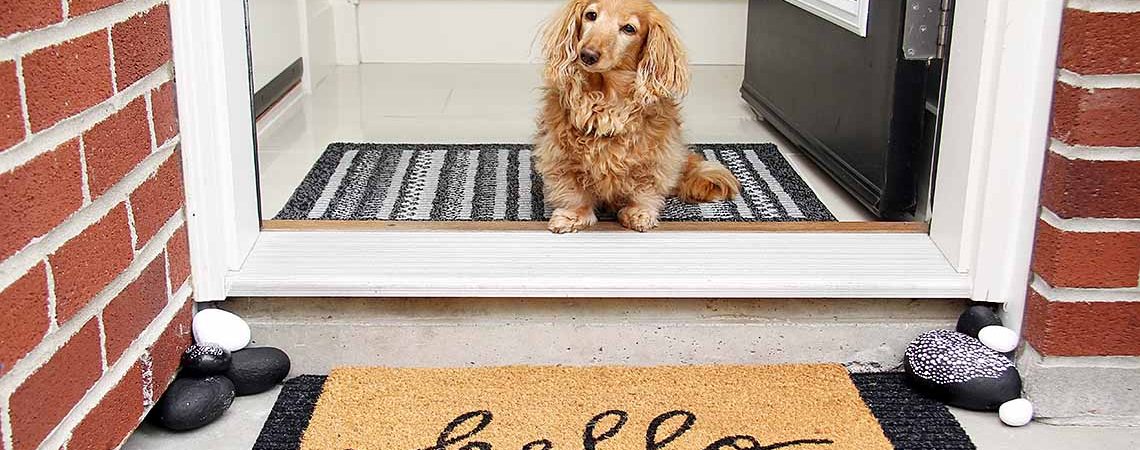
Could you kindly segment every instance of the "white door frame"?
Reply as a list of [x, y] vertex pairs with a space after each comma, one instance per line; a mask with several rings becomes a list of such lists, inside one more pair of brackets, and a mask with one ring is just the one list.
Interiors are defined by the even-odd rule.
[[257, 182], [254, 155], [253, 124], [244, 1], [222, 0], [171, 0], [170, 4], [180, 130], [192, 272], [196, 299], [200, 301], [225, 299], [227, 291], [225, 278], [229, 271], [239, 269], [260, 233]]
[[1022, 318], [1039, 203], [1040, 183], [1047, 145], [1058, 47], [1064, 0], [1006, 0], [998, 1], [957, 1], [940, 154], [938, 158], [930, 235], [953, 265], [972, 274], [973, 300], [1004, 302], [1005, 323], [1019, 330]]
[[[957, 7], [941, 145], [929, 237], [954, 268], [971, 274], [973, 300], [1006, 303], [1013, 326], [1020, 320], [1038, 201], [1039, 181], [1043, 161], [1063, 0], [993, 0], [985, 2], [959, 1]], [[222, 300], [228, 291], [225, 282], [228, 273], [238, 270], [260, 232], [258, 216], [252, 141], [253, 120], [249, 112], [249, 82], [242, 3], [229, 0], [171, 0], [172, 21], [190, 228], [196, 291], [200, 300]]]

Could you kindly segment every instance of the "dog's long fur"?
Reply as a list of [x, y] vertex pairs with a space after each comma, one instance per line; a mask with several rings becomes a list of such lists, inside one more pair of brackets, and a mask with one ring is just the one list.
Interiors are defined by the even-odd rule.
[[[547, 228], [557, 233], [578, 231], [596, 223], [595, 208], [617, 209], [620, 224], [635, 231], [647, 231], [657, 226], [659, 213], [667, 196], [676, 195], [685, 202], [705, 202], [730, 198], [739, 192], [739, 182], [720, 164], [709, 162], [689, 151], [682, 140], [679, 100], [688, 90], [689, 76], [686, 56], [670, 19], [648, 0], [571, 0], [544, 32], [543, 49], [546, 60], [544, 104], [540, 113], [535, 150], [535, 168], [543, 177], [546, 201], [555, 209]], [[579, 57], [586, 47], [601, 54], [596, 64], [587, 67]]]

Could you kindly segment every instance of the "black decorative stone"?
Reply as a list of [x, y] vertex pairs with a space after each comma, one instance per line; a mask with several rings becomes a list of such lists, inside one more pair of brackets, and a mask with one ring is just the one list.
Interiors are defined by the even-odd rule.
[[231, 362], [231, 355], [229, 351], [215, 344], [195, 344], [188, 347], [181, 357], [182, 370], [188, 375], [197, 376], [219, 375], [224, 373], [230, 368]]
[[960, 315], [956, 326], [956, 330], [961, 333], [977, 338], [980, 330], [987, 326], [996, 325], [1001, 326], [1002, 322], [995, 312], [989, 307], [981, 305], [977, 305], [969, 308]]
[[247, 348], [232, 353], [232, 361], [230, 369], [225, 374], [234, 384], [236, 394], [240, 396], [256, 394], [269, 390], [279, 383], [288, 375], [291, 366], [289, 357], [281, 350], [271, 347], [260, 347], [258, 348]]
[[934, 330], [921, 335], [908, 346], [904, 359], [904, 367], [908, 381], [915, 389], [930, 397], [950, 405], [973, 410], [990, 411], [996, 410], [1002, 403], [1021, 397], [1021, 379], [1016, 367], [1007, 357], [983, 345], [978, 339], [950, 330]]
[[183, 431], [199, 428], [212, 422], [222, 415], [231, 405], [235, 396], [233, 382], [222, 376], [210, 376], [205, 378], [189, 377], [178, 378], [174, 381], [156, 404], [150, 415], [151, 419], [159, 425], [172, 430]]

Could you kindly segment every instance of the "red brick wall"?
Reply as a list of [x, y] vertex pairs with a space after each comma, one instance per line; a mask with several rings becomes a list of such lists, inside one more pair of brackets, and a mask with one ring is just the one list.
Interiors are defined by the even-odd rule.
[[179, 352], [190, 341], [190, 275], [170, 38], [169, 8], [161, 0], [7, 0], [0, 2], [0, 406], [0, 449], [17, 450], [38, 448], [109, 449], [119, 445], [173, 378]]
[[1140, 1], [1107, 3], [1094, 1], [1070, 5], [1064, 13], [1052, 123], [1052, 141], [1047, 155], [1033, 265], [1034, 278], [1028, 295], [1024, 333], [1029, 344], [1044, 356], [1140, 356], [1140, 162]]

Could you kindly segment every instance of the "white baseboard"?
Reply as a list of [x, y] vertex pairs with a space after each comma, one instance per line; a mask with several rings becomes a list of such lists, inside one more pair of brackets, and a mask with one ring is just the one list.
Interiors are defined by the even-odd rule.
[[299, 85], [293, 87], [260, 117], [256, 120], [255, 127], [256, 136], [260, 139], [265, 133], [281, 125], [290, 116], [301, 110], [302, 106], [301, 100], [305, 94], [303, 87]]

